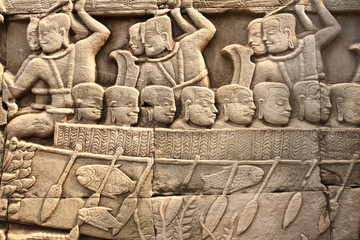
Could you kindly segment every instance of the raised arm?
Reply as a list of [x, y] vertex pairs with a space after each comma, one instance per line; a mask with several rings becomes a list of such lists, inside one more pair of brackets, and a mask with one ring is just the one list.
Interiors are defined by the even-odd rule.
[[89, 37], [81, 41], [93, 42], [95, 44], [87, 47], [91, 48], [95, 48], [94, 49], [96, 53], [105, 42], [108, 38], [110, 34], [110, 30], [107, 28], [102, 24], [90, 16], [84, 9], [85, 4], [86, 0], [78, 0], [75, 5], [75, 9], [77, 12], [80, 18], [83, 22], [85, 26], [89, 31], [94, 32]]
[[190, 18], [195, 25], [197, 29], [196, 31], [184, 38], [185, 39], [190, 39], [196, 45], [197, 45], [201, 52], [203, 50], [213, 37], [216, 31], [216, 29], [214, 25], [206, 18], [199, 12], [192, 7], [189, 7], [185, 9]]
[[298, 16], [300, 22], [304, 28], [305, 30], [306, 31], [298, 35], [299, 38], [302, 38], [306, 36], [306, 35], [313, 34], [318, 31], [318, 29], [313, 23], [306, 13], [305, 14], [305, 9], [308, 3], [308, 0], [301, 0], [294, 7], [296, 15]]
[[324, 4], [322, 0], [312, 0], [313, 5], [317, 11], [318, 14], [322, 23], [322, 24], [326, 27], [322, 29], [315, 33], [316, 42], [318, 43], [320, 47], [324, 47], [332, 41], [339, 35], [341, 31], [341, 27], [340, 25], [327, 9]]
[[70, 17], [71, 23], [70, 27], [73, 32], [75, 33], [74, 40], [77, 41], [83, 39], [88, 36], [89, 32], [89, 30], [77, 20], [74, 16], [72, 12], [73, 10], [73, 5], [72, 1], [69, 1], [66, 5], [62, 7], [62, 11]]
[[190, 24], [187, 20], [185, 20], [181, 14], [181, 12], [180, 8], [176, 8], [171, 11], [171, 14], [176, 22], [182, 30], [185, 33], [181, 36], [183, 37], [187, 35], [191, 34], [196, 31], [196, 28]]

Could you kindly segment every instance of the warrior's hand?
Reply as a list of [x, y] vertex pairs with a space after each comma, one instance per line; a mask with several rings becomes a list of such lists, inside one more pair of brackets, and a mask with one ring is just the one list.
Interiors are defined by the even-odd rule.
[[80, 0], [76, 1], [76, 3], [74, 7], [77, 12], [84, 11], [85, 7], [86, 0]]
[[67, 4], [65, 4], [62, 8], [62, 12], [66, 13], [74, 11], [73, 10], [73, 6], [74, 8], [72, 1], [73, 0], [69, 0]]
[[172, 9], [175, 8], [179, 8], [181, 5], [181, 0], [167, 0], [166, 3], [168, 7]]

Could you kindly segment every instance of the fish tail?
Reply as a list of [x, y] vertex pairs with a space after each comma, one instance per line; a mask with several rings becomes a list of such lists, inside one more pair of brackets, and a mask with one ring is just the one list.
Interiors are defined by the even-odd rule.
[[112, 235], [114, 236], [120, 232], [124, 226], [124, 225], [125, 224], [121, 223], [118, 222], [114, 228], [112, 230]]

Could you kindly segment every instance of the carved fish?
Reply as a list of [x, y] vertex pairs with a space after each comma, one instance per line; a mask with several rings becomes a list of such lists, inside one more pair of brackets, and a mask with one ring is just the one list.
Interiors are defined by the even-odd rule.
[[[248, 187], [255, 185], [261, 181], [265, 172], [261, 168], [252, 166], [248, 166], [239, 166], [237, 170], [232, 183], [230, 186], [229, 193], [231, 193], [242, 189]], [[201, 175], [201, 178], [204, 183], [203, 189], [206, 191], [214, 189], [223, 189], [226, 183], [232, 167], [226, 167], [221, 171], [213, 174], [207, 175]]]
[[79, 219], [90, 225], [108, 232], [110, 228], [114, 232], [119, 232], [119, 229], [121, 229], [122, 225], [117, 221], [115, 217], [111, 215], [108, 211], [109, 211], [113, 210], [111, 208], [101, 207], [94, 207], [90, 208], [81, 208], [79, 211]]
[[[119, 195], [134, 190], [136, 183], [137, 182], [133, 181], [118, 168], [121, 165], [116, 165], [114, 169], [112, 170], [103, 190], [101, 194], [108, 197], [114, 198], [115, 195]], [[78, 182], [83, 186], [93, 191], [97, 191], [109, 168], [109, 166], [103, 165], [87, 165], [81, 167], [77, 169], [76, 173]]]

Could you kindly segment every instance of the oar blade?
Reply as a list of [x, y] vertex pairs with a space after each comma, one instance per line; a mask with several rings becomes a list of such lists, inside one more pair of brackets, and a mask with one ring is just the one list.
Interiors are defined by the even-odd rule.
[[126, 225], [126, 224], [129, 220], [133, 214], [137, 206], [138, 198], [131, 195], [129, 195], [123, 202], [119, 210], [118, 214], [116, 218], [119, 223], [121, 224], [121, 227], [117, 228], [118, 229], [111, 234], [115, 235], [121, 231], [122, 227]]
[[258, 209], [258, 204], [256, 200], [251, 200], [245, 207], [242, 213], [238, 222], [237, 230], [237, 234], [241, 234], [241, 233], [245, 232], [252, 223], [254, 219]]
[[[205, 221], [205, 225], [210, 232], [213, 232], [219, 223], [224, 214], [226, 210], [228, 205], [228, 201], [226, 195], [221, 195], [214, 201], [209, 210], [206, 216]], [[209, 235], [209, 233], [205, 231], [203, 233], [202, 239], [206, 239]]]
[[297, 193], [293, 195], [289, 203], [285, 212], [285, 214], [283, 224], [283, 229], [287, 228], [295, 219], [299, 212], [302, 205], [302, 196], [301, 192], [297, 192]]
[[52, 185], [48, 192], [46, 197], [44, 200], [41, 211], [40, 218], [41, 222], [45, 222], [52, 214], [57, 206], [61, 196], [62, 192], [62, 186], [58, 184], [54, 185]]

